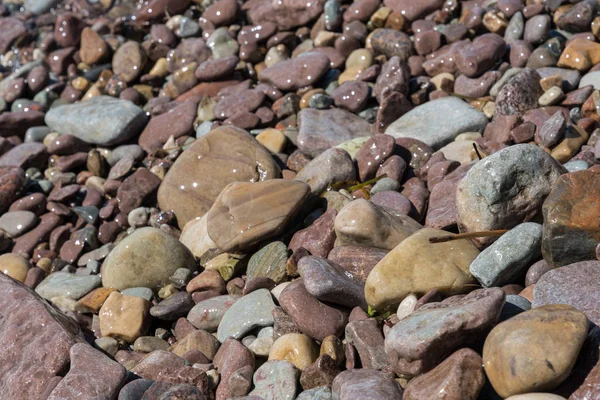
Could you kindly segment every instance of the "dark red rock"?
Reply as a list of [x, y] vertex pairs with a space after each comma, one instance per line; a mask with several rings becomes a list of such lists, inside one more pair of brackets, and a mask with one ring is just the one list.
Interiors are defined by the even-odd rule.
[[20, 111], [16, 112], [6, 112], [0, 113], [0, 136], [5, 137], [16, 136], [23, 137], [28, 129], [32, 127], [45, 125], [44, 120], [44, 116], [45, 114], [39, 111]]
[[197, 109], [197, 103], [190, 101], [186, 101], [176, 107], [168, 112], [157, 116], [152, 117], [144, 130], [140, 135], [138, 143], [146, 152], [151, 153], [160, 148], [166, 143], [171, 135], [176, 139], [182, 136], [187, 135], [193, 132], [193, 123], [196, 117]]
[[27, 233], [15, 239], [15, 245], [13, 248], [12, 252], [23, 255], [29, 255], [38, 244], [46, 240], [50, 234], [62, 221], [60, 217], [52, 213], [48, 213], [41, 216], [37, 227]]
[[326, 258], [333, 247], [336, 237], [334, 226], [334, 222], [337, 212], [335, 209], [329, 209], [308, 227], [295, 233], [290, 242], [289, 247], [294, 253], [301, 247], [306, 248], [312, 255]]
[[[16, 199], [24, 187], [27, 180], [24, 172], [21, 168], [15, 167], [0, 167], [0, 213], [4, 213], [11, 206], [11, 211], [19, 210], [18, 206], [12, 207], [11, 205]], [[24, 211], [27, 208], [23, 208]]]
[[393, 154], [395, 146], [395, 139], [391, 136], [383, 134], [376, 134], [368, 139], [360, 148], [355, 157], [358, 168], [359, 179], [362, 181], [368, 180], [374, 177], [380, 166]]
[[254, 370], [255, 362], [253, 354], [243, 345], [238, 341], [232, 338], [229, 338], [224, 341], [214, 357], [213, 363], [219, 372], [222, 383], [217, 387], [216, 396], [216, 400], [224, 400], [231, 397], [231, 389], [229, 383], [229, 379], [236, 370], [249, 366]]
[[0, 54], [5, 54], [9, 49], [13, 42], [18, 38], [26, 34], [28, 30], [23, 22], [19, 19], [12, 17], [6, 17], [4, 18], [0, 18], [0, 32], [2, 32], [0, 39]]
[[117, 197], [119, 208], [122, 212], [128, 213], [134, 209], [141, 206], [146, 201], [155, 194], [162, 181], [161, 179], [145, 168], [138, 168], [132, 175], [127, 178], [119, 188], [117, 192]]
[[300, 383], [303, 389], [306, 390], [321, 386], [331, 385], [337, 375], [341, 372], [337, 365], [335, 360], [326, 354], [323, 354], [314, 362], [303, 370], [300, 376]]

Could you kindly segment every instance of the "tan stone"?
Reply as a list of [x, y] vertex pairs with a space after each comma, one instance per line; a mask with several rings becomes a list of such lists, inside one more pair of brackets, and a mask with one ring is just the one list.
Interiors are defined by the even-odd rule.
[[87, 27], [82, 30], [81, 39], [80, 56], [82, 61], [87, 65], [91, 65], [95, 64], [104, 58], [107, 54], [109, 50], [108, 44], [92, 29]]
[[569, 375], [575, 363], [588, 331], [588, 320], [583, 313], [568, 305], [557, 304], [539, 307], [522, 313], [496, 326], [488, 335], [483, 350], [483, 359], [485, 371], [492, 385], [498, 394], [504, 398], [514, 395], [535, 392], [551, 391], [563, 382]]
[[467, 164], [478, 158], [475, 150], [473, 146], [476, 142], [472, 140], [456, 140], [450, 143], [439, 150], [443, 153], [447, 160], [457, 161], [462, 164]]
[[325, 337], [320, 346], [319, 356], [326, 354], [336, 361], [337, 366], [342, 366], [345, 360], [345, 355], [343, 345], [339, 338], [333, 335]]
[[115, 291], [109, 295], [99, 312], [100, 328], [103, 336], [107, 336], [130, 343], [133, 343], [138, 337], [142, 336], [146, 333], [150, 320], [149, 310], [151, 303], [141, 297], [133, 296], [123, 295]]
[[553, 74], [555, 75], [548, 76], [540, 80], [540, 84], [543, 90], [546, 91], [555, 86], [562, 88], [562, 84], [563, 80], [560, 74]]
[[579, 70], [580, 71], [585, 71], [589, 69], [594, 65], [600, 63], [600, 43], [593, 42], [582, 38], [577, 38], [567, 45], [558, 61], [558, 67], [565, 67]]
[[369, 67], [373, 64], [373, 55], [371, 51], [365, 48], [361, 48], [353, 51], [346, 60], [345, 64], [345, 68], [348, 69], [357, 67], [362, 70], [363, 70]]
[[167, 76], [169, 72], [168, 69], [168, 63], [166, 59], [167, 58], [162, 57], [157, 60], [149, 72], [149, 75], [155, 76], [161, 78]]
[[579, 150], [583, 144], [587, 142], [589, 135], [585, 130], [575, 125], [573, 125], [568, 128], [564, 139], [552, 150], [551, 155], [553, 158], [562, 163], [569, 161]]
[[86, 91], [90, 85], [89, 81], [83, 77], [78, 77], [71, 81], [71, 85], [77, 90], [82, 91]]
[[274, 342], [269, 354], [268, 360], [283, 360], [288, 361], [295, 365], [298, 369], [303, 370], [315, 361], [319, 356], [319, 348], [313, 340], [304, 334], [296, 333], [290, 333], [280, 337]]
[[308, 107], [310, 98], [314, 95], [317, 94], [321, 93], [325, 93], [324, 89], [318, 88], [317, 89], [313, 89], [309, 90], [305, 93], [302, 96], [299, 103], [300, 109], [303, 109]]
[[196, 330], [187, 335], [173, 345], [171, 351], [178, 356], [182, 356], [187, 352], [193, 350], [198, 350], [204, 354], [209, 360], [213, 359], [220, 345], [220, 344], [216, 337], [209, 333], [203, 330]]
[[28, 271], [31, 267], [30, 263], [23, 257], [17, 254], [8, 253], [6, 254], [0, 255], [0, 269], [3, 273], [20, 282], [24, 282]]
[[229, 185], [224, 189], [215, 201], [208, 214], [207, 226], [209, 235], [221, 250], [228, 252], [243, 252], [260, 241], [282, 233], [288, 222], [296, 215], [303, 205], [310, 192], [310, 187], [304, 182], [279, 179], [250, 183], [236, 182]]
[[179, 240], [191, 251], [193, 255], [199, 258], [208, 250], [212, 248], [217, 248], [217, 246], [208, 234], [207, 227], [207, 213], [201, 217], [191, 220], [185, 225], [180, 236]]
[[432, 289], [437, 289], [444, 294], [455, 294], [465, 290], [465, 286], [475, 282], [469, 270], [470, 265], [479, 253], [477, 247], [469, 241], [465, 239], [433, 244], [429, 242], [430, 237], [446, 236], [449, 232], [428, 228], [424, 228], [404, 240], [379, 262], [370, 273], [366, 281], [365, 294], [368, 304], [375, 309], [380, 310], [390, 307], [396, 307], [407, 296], [412, 293], [423, 294]]
[[265, 148], [272, 153], [280, 153], [284, 150], [286, 143], [286, 137], [280, 130], [276, 129], [267, 129], [260, 133], [256, 136], [256, 140]]
[[358, 199], [349, 203], [340, 211], [335, 220], [334, 226], [337, 237], [336, 246], [358, 245], [391, 250], [408, 237], [423, 227], [420, 224], [409, 217], [387, 207], [379, 206], [364, 199]]
[[101, 287], [94, 290], [86, 295], [82, 298], [78, 300], [75, 306], [76, 311], [83, 313], [97, 313], [101, 308], [104, 303], [108, 297], [112, 292], [117, 290], [113, 288], [107, 288]]
[[359, 66], [353, 66], [349, 68], [347, 68], [342, 72], [338, 78], [338, 82], [341, 86], [344, 82], [357, 80], [357, 79], [364, 69], [365, 68], [363, 68]]
[[176, 214], [179, 226], [183, 227], [189, 221], [204, 214], [208, 211], [219, 194], [229, 183], [238, 181], [249, 182], [255, 182], [278, 178], [280, 174], [280, 170], [270, 154], [246, 131], [231, 127], [221, 127], [213, 130], [196, 141], [186, 150], [179, 157], [167, 174], [158, 191], [158, 204], [162, 210], [173, 210]]

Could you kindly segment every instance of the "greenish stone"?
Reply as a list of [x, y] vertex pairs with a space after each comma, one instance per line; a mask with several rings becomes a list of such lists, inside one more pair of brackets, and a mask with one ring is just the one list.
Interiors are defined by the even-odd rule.
[[287, 246], [283, 242], [277, 241], [278, 242], [273, 242], [263, 247], [251, 257], [248, 264], [247, 273], [248, 279], [259, 277], [266, 277], [271, 279], [277, 284], [283, 281], [285, 277], [286, 265], [288, 254]]

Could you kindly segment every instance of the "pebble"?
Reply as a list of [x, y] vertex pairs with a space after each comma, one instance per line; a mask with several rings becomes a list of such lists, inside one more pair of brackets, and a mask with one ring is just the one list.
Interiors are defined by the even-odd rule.
[[27, 232], [33, 228], [37, 221], [37, 217], [33, 212], [27, 211], [14, 211], [3, 214], [0, 218], [0, 229], [2, 230], [12, 237], [17, 237]]
[[191, 295], [185, 292], [178, 292], [167, 298], [151, 308], [149, 313], [154, 317], [163, 320], [169, 320], [173, 321], [188, 314], [188, 312], [196, 305], [192, 299]]
[[27, 259], [17, 254], [7, 253], [0, 256], [1, 272], [9, 276], [15, 280], [23, 283], [26, 279], [29, 270], [31, 266]]
[[282, 242], [272, 242], [253, 254], [248, 263], [247, 272], [247, 279], [249, 280], [257, 278], [269, 278], [276, 284], [280, 283], [284, 280], [286, 273], [286, 266], [288, 255], [287, 246]]
[[42, 297], [50, 301], [55, 297], [64, 296], [74, 300], [78, 300], [93, 290], [101, 285], [101, 278], [96, 275], [82, 276], [64, 272], [55, 272], [44, 279], [36, 288], [36, 292]]
[[311, 85], [316, 82], [328, 71], [330, 62], [328, 57], [323, 54], [311, 52], [293, 59], [280, 61], [272, 66], [265, 69], [258, 75], [261, 82], [268, 83], [273, 85], [280, 90], [290, 91]]
[[319, 357], [319, 349], [314, 341], [309, 337], [300, 333], [288, 333], [276, 339], [269, 353], [269, 361], [276, 360], [286, 361], [290, 363], [299, 370], [303, 370], [313, 363]]
[[332, 398], [343, 400], [353, 400], [372, 396], [378, 399], [387, 400], [391, 400], [401, 398], [402, 394], [402, 390], [397, 382], [387, 374], [376, 370], [368, 369], [353, 369], [344, 371], [337, 375], [332, 384]]
[[241, 298], [231, 305], [225, 312], [218, 326], [217, 337], [220, 342], [224, 342], [227, 338], [232, 337], [236, 339], [240, 339], [249, 331], [257, 327], [271, 326], [274, 322], [272, 312], [275, 306], [270, 293], [267, 289], [259, 289]]
[[118, 340], [122, 340], [128, 343], [134, 343], [136, 339], [145, 334], [149, 326], [150, 321], [149, 316], [150, 303], [146, 300], [136, 296], [123, 295], [115, 291], [110, 294], [102, 306], [99, 312], [99, 318], [100, 330], [103, 336], [113, 337]]
[[318, 195], [322, 194], [329, 186], [339, 182], [356, 181], [356, 170], [351, 157], [345, 150], [337, 148], [330, 148], [317, 156], [312, 160], [297, 173], [296, 179], [307, 183], [310, 187], [313, 194]]
[[499, 91], [495, 101], [495, 109], [494, 113], [495, 117], [503, 115], [522, 115], [527, 111], [538, 107], [538, 99], [542, 96], [543, 92], [539, 82], [541, 78], [539, 74], [533, 69], [526, 68], [519, 71], [506, 82]]

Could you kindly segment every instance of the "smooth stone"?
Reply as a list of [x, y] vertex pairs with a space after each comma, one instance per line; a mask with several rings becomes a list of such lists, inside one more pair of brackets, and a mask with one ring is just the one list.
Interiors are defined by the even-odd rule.
[[281, 90], [287, 91], [291, 91], [314, 84], [328, 71], [330, 62], [328, 57], [322, 53], [310, 52], [298, 57], [288, 60], [281, 61], [263, 70], [259, 74], [259, 81], [271, 84]]
[[388, 360], [384, 345], [384, 337], [375, 319], [365, 319], [367, 320], [352, 321], [345, 327], [345, 335], [346, 341], [356, 348], [359, 355], [362, 367], [368, 369], [375, 369], [380, 370], [385, 368], [388, 364]]
[[272, 179], [270, 180], [250, 183], [240, 182], [233, 183], [224, 188], [215, 201], [208, 213], [207, 227], [209, 235], [221, 250], [228, 252], [236, 251], [242, 252], [259, 242], [272, 237], [281, 233], [288, 223], [299, 212], [310, 192], [310, 188], [305, 182], [282, 180], [284, 179]]
[[468, 348], [464, 348], [455, 352], [440, 364], [432, 370], [411, 380], [406, 387], [403, 396], [403, 400], [436, 399], [456, 399], [473, 400], [477, 399], [485, 383], [485, 376], [482, 366], [483, 362], [480, 355]]
[[435, 149], [439, 149], [452, 141], [461, 133], [474, 131], [483, 132], [488, 121], [483, 113], [459, 99], [451, 96], [431, 101], [416, 107], [395, 121], [386, 129], [385, 133], [396, 138], [410, 138], [419, 140]]
[[281, 283], [284, 279], [286, 275], [286, 265], [288, 257], [288, 253], [287, 246], [282, 242], [278, 241], [270, 243], [262, 248], [257, 252], [253, 254], [248, 263], [246, 272], [248, 281], [255, 278], [267, 278], [271, 279], [277, 284]]
[[29, 269], [31, 269], [31, 265], [27, 259], [20, 255], [12, 253], [8, 253], [0, 255], [0, 271], [4, 274], [12, 278], [17, 281], [21, 282], [25, 282]]
[[191, 351], [199, 351], [209, 360], [213, 360], [219, 348], [220, 344], [214, 335], [202, 330], [194, 330], [179, 340], [172, 346], [171, 351], [182, 358], [187, 353]]
[[585, 314], [592, 323], [600, 324], [600, 299], [596, 288], [600, 281], [600, 261], [584, 261], [550, 270], [542, 275], [534, 286], [532, 307], [535, 308], [546, 305], [557, 304], [566, 304], [574, 307]]
[[[27, 179], [23, 169], [15, 167], [0, 167], [0, 212], [4, 213], [18, 197], [21, 191], [25, 186]], [[10, 211], [13, 211], [12, 206]]]
[[533, 261], [539, 259], [541, 255], [542, 231], [542, 225], [535, 223], [530, 222], [520, 224], [503, 235], [489, 247], [483, 250], [471, 264], [470, 269], [471, 274], [481, 283], [483, 287], [499, 287], [513, 282], [524, 273], [525, 269], [530, 266]]
[[465, 296], [455, 299], [451, 298], [445, 302], [433, 303], [423, 306], [400, 321], [391, 328], [387, 334], [385, 341], [385, 348], [389, 360], [396, 373], [401, 374], [417, 375], [429, 371], [438, 365], [448, 356], [460, 348], [476, 345], [482, 342], [488, 333], [498, 321], [505, 298], [504, 292], [498, 288], [478, 289]]
[[263, 399], [292, 399], [296, 398], [297, 391], [296, 384], [300, 374], [299, 370], [291, 363], [286, 361], [270, 360], [259, 367], [253, 375], [254, 388], [249, 394], [249, 396], [256, 396]]
[[396, 400], [402, 398], [402, 390], [399, 384], [388, 374], [372, 369], [353, 369], [344, 371], [337, 375], [332, 384], [332, 399], [347, 400], [356, 400], [368, 398], [374, 398], [382, 400]]
[[325, 354], [320, 356], [316, 361], [303, 370], [300, 379], [301, 388], [308, 389], [325, 385], [330, 385], [338, 374], [341, 372], [335, 361], [329, 355]]
[[211, 238], [208, 233], [207, 221], [208, 215], [205, 214], [201, 217], [193, 219], [186, 223], [181, 233], [179, 240], [183, 244], [190, 250], [195, 257], [200, 258], [206, 252], [211, 249], [217, 248], [217, 246]]
[[553, 267], [559, 267], [580, 261], [595, 259], [596, 247], [600, 241], [600, 232], [597, 228], [597, 222], [600, 217], [600, 210], [595, 206], [600, 200], [600, 171], [591, 169], [577, 172], [565, 174], [558, 178], [542, 207], [544, 226], [542, 242], [542, 253], [546, 261]]
[[45, 123], [56, 132], [72, 135], [88, 143], [104, 146], [117, 144], [132, 138], [139, 134], [146, 124], [148, 119], [142, 109], [129, 101], [117, 99], [107, 96], [97, 96], [89, 100], [83, 102], [55, 107], [48, 111], [45, 116]]
[[327, 386], [322, 386], [306, 390], [301, 392], [295, 400], [331, 400], [331, 390], [330, 386], [326, 385]]
[[353, 161], [349, 154], [344, 150], [337, 148], [330, 148], [317, 156], [312, 160], [298, 172], [295, 179], [306, 182], [310, 186], [312, 194], [319, 195], [325, 191], [330, 185], [341, 182], [356, 181], [356, 173]]
[[226, 311], [240, 298], [238, 296], [226, 295], [213, 297], [199, 302], [188, 312], [187, 320], [198, 329], [201, 329], [210, 332], [216, 332]]
[[375, 30], [370, 36], [371, 47], [374, 49], [376, 54], [384, 54], [389, 59], [397, 56], [402, 63], [408, 61], [409, 57], [413, 55], [412, 44], [408, 36], [403, 32], [393, 29], [381, 28]]
[[269, 354], [269, 361], [276, 360], [281, 360], [289, 362], [300, 370], [303, 370], [313, 363], [319, 357], [319, 349], [315, 342], [309, 337], [300, 333], [288, 333], [276, 339]]
[[469, 267], [472, 262], [479, 254], [478, 249], [468, 240], [461, 239], [443, 243], [430, 243], [429, 238], [447, 235], [447, 232], [429, 228], [423, 228], [410, 236], [388, 253], [374, 268], [368, 276], [365, 287], [365, 294], [368, 304], [373, 308], [381, 311], [390, 307], [396, 307], [407, 296], [412, 293], [418, 293], [423, 294], [435, 288], [443, 293], [452, 294], [463, 291], [465, 286], [472, 284], [474, 280], [469, 271]]
[[169, 283], [169, 277], [179, 268], [186, 268], [192, 271], [196, 271], [196, 263], [192, 254], [183, 244], [162, 230], [150, 227], [146, 227], [135, 230], [132, 234], [121, 240], [105, 260], [102, 270], [102, 282], [104, 287], [112, 287], [120, 290], [140, 286], [154, 289]]
[[195, 305], [191, 295], [186, 292], [179, 292], [170, 296], [151, 308], [150, 311], [150, 315], [161, 320], [173, 321], [188, 314], [188, 313]]
[[123, 295], [116, 291], [111, 293], [104, 303], [99, 313], [100, 330], [103, 336], [107, 336], [130, 343], [134, 343], [137, 338], [145, 334], [149, 326], [150, 321], [149, 314], [151, 303], [146, 300], [139, 297]]
[[146, 300], [150, 302], [154, 299], [154, 293], [151, 288], [145, 287], [130, 287], [132, 288], [127, 288], [119, 291], [124, 295], [138, 297]]
[[154, 383], [154, 381], [145, 379], [136, 379], [124, 385], [120, 390], [118, 400], [134, 400], [141, 399], [145, 391], [149, 389]]
[[357, 199], [344, 206], [338, 214], [334, 223], [338, 246], [365, 246], [391, 250], [408, 237], [423, 227], [411, 218], [393, 209], [375, 204], [367, 200]]
[[364, 144], [371, 137], [367, 136], [363, 136], [347, 141], [334, 147], [347, 151], [349, 155], [353, 158], [355, 158], [357, 153]]
[[237, 181], [256, 182], [280, 177], [280, 170], [269, 153], [247, 132], [237, 128], [227, 127], [219, 127], [198, 139], [180, 155], [165, 177], [158, 191], [158, 205], [163, 210], [172, 210], [176, 214], [179, 227], [184, 227], [187, 222], [208, 212], [216, 198], [229, 183]]
[[[499, 229], [510, 229], [536, 213], [560, 175], [566, 170], [547, 153], [537, 146], [529, 144], [518, 144], [499, 151], [476, 163], [467, 173], [465, 177], [458, 185], [456, 199], [459, 229], [463, 232], [469, 232]], [[479, 244], [490, 244], [494, 238], [474, 239]]]
[[46, 277], [36, 288], [36, 293], [47, 300], [51, 301], [53, 297], [64, 296], [74, 300], [78, 300], [93, 290], [101, 285], [101, 278], [96, 275], [91, 275], [87, 276], [77, 275], [65, 272], [55, 272]]
[[521, 394], [508, 397], [506, 400], [567, 400], [563, 397], [555, 394], [549, 393], [529, 393], [525, 394]]
[[308, 292], [319, 300], [351, 308], [358, 306], [364, 309], [368, 307], [364, 296], [364, 286], [361, 281], [353, 277], [344, 269], [335, 263], [319, 257], [307, 256], [299, 260], [298, 267], [298, 272], [303, 279], [305, 288]]
[[290, 241], [289, 247], [294, 253], [302, 248], [306, 249], [312, 255], [325, 258], [334, 247], [336, 236], [334, 228], [334, 224], [337, 212], [334, 208], [330, 208], [305, 229], [296, 232]]
[[599, 90], [600, 88], [600, 71], [592, 71], [582, 76], [578, 86], [580, 88], [587, 87], [585, 86], [592, 85], [595, 90]]
[[338, 108], [325, 110], [319, 110], [311, 108], [304, 108], [298, 114], [298, 125], [299, 129], [298, 140], [298, 148], [305, 154], [313, 158], [330, 148], [341, 144], [350, 140], [370, 135], [370, 124], [362, 118], [347, 111]]
[[244, 345], [232, 338], [229, 338], [223, 343], [215, 357], [213, 363], [220, 373], [222, 383], [217, 387], [216, 396], [216, 400], [224, 400], [232, 397], [232, 392], [229, 383], [229, 379], [235, 372], [241, 368], [245, 368], [250, 367], [253, 371], [255, 367], [254, 356]]
[[557, 304], [535, 308], [520, 314], [496, 326], [488, 335], [483, 350], [483, 361], [486, 374], [496, 392], [504, 398], [523, 393], [543, 391], [549, 391], [555, 388], [567, 378], [573, 367], [587, 334], [588, 322], [584, 314], [568, 305]]
[[271, 326], [274, 322], [272, 312], [275, 307], [271, 294], [267, 289], [259, 289], [239, 299], [226, 310], [217, 329], [217, 337], [220, 342], [224, 342], [227, 338], [232, 337], [236, 339], [240, 339], [249, 331], [257, 327]]
[[73, 398], [86, 398], [103, 399], [107, 400], [115, 398], [118, 394], [127, 377], [127, 372], [125, 368], [99, 351], [84, 343], [79, 343], [72, 346], [70, 350], [70, 370], [52, 391], [48, 399], [51, 400], [59, 400]]
[[387, 250], [380, 249], [372, 247], [360, 246], [338, 246], [331, 250], [328, 255], [328, 259], [341, 266], [352, 275], [364, 282], [365, 282], [370, 272], [380, 260], [384, 258], [388, 254]]
[[388, 158], [392, 156], [395, 148], [395, 142], [394, 138], [388, 135], [374, 135], [368, 139], [355, 156], [359, 173], [359, 178], [363, 182], [374, 177], [380, 167]]
[[139, 136], [138, 143], [147, 153], [151, 153], [164, 146], [170, 137], [177, 139], [183, 136], [191, 136], [193, 131], [193, 126], [197, 113], [197, 107], [195, 102], [191, 101], [187, 101], [177, 105], [166, 112], [152, 117], [142, 132]]
[[45, 13], [49, 11], [54, 7], [60, 3], [61, 3], [61, 0], [24, 0], [23, 4], [26, 10], [31, 13], [35, 15], [40, 15]]

